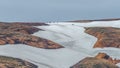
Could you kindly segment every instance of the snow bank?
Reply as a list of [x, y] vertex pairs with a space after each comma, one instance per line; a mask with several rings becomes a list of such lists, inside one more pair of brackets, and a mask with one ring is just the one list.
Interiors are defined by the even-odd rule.
[[34, 34], [34, 35], [48, 39], [49, 39], [58, 43], [64, 46], [68, 49], [75, 50], [73, 51], [81, 52], [87, 55], [94, 56], [95, 56], [97, 53], [102, 52], [106, 53], [114, 58], [119, 58], [120, 56], [120, 55], [119, 55], [115, 53], [120, 51], [120, 50], [116, 48], [108, 48], [100, 49], [102, 48], [94, 49], [92, 48], [94, 44], [97, 40], [98, 39], [94, 37], [83, 32], [85, 31], [84, 27], [115, 27], [120, 28], [120, 23], [119, 23], [120, 21], [108, 21], [110, 22], [102, 21], [98, 22], [97, 20], [97, 22], [83, 23], [67, 22], [63, 22], [51, 23], [50, 26], [39, 26], [37, 27], [42, 29], [46, 31], [40, 31]]
[[79, 61], [79, 60], [84, 58], [85, 57], [89, 55], [83, 54], [85, 53], [75, 51], [70, 49], [64, 48], [52, 50], [42, 49], [29, 46], [21, 44], [17, 44], [19, 45], [9, 45], [1, 46], [0, 48], [1, 52], [0, 50], [0, 55], [9, 56], [23, 59], [34, 63], [40, 67], [38, 68], [41, 68], [41, 66], [44, 66], [44, 68], [48, 68], [46, 67], [51, 68], [68, 68], [72, 65]]

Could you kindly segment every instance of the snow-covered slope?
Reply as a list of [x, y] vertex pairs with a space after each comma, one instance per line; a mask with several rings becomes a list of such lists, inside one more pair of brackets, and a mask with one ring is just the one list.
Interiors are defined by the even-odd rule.
[[40, 67], [38, 68], [68, 68], [73, 65], [75, 64], [82, 59], [89, 56], [93, 56], [97, 54], [99, 52], [104, 52], [113, 57], [114, 58], [120, 58], [120, 49], [114, 48], [102, 48], [104, 49], [98, 48], [94, 49], [92, 48], [95, 43], [98, 40], [95, 37], [85, 33], [84, 31], [85, 31], [84, 27], [93, 27], [97, 26], [101, 27], [105, 26], [104, 27], [112, 26], [110, 27], [116, 27], [120, 28], [120, 21], [114, 21], [106, 22], [102, 21], [104, 22], [98, 22], [84, 23], [64, 22], [50, 23], [50, 26], [37, 26], [37, 27], [42, 29], [46, 31], [40, 31], [33, 34], [33, 35], [41, 37], [48, 39], [49, 39], [60, 44], [64, 46], [66, 48], [56, 49], [50, 49], [52, 50], [37, 48], [28, 46], [21, 44], [15, 46], [9, 45], [1, 46], [0, 49], [0, 55], [9, 56], [10, 56], [27, 60], [34, 63]]

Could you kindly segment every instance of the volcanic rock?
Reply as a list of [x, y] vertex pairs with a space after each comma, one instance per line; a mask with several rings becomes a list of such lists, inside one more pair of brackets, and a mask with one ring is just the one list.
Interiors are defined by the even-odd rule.
[[85, 58], [73, 66], [69, 68], [120, 68], [115, 65], [116, 64], [109, 63], [109, 61], [102, 59], [100, 59], [92, 57], [89, 57]]
[[39, 29], [35, 27], [25, 25], [13, 23], [9, 24], [11, 23], [0, 23], [0, 45], [11, 44], [24, 44], [29, 45], [35, 47], [49, 49], [53, 49], [62, 48], [64, 47], [56, 43], [49, 40], [45, 39], [35, 36], [31, 35], [32, 34], [35, 32], [39, 31], [41, 29]]
[[95, 43], [94, 48], [98, 48], [109, 47], [113, 47], [120, 48], [120, 28], [108, 27], [87, 27], [89, 28], [85, 27], [86, 31], [85, 29], [85, 32], [98, 38], [97, 42]]
[[99, 54], [95, 56], [95, 58], [108, 60], [110, 62], [114, 64], [120, 63], [120, 60], [118, 59], [112, 59], [112, 57], [111, 57], [105, 53], [97, 53]]
[[0, 68], [38, 68], [38, 66], [34, 64], [21, 59], [9, 57], [4, 56], [0, 56]]
[[13, 24], [17, 24], [30, 26], [44, 26], [42, 25], [46, 26], [44, 25], [48, 26], [48, 24], [41, 22], [13, 22]]
[[7, 43], [3, 40], [0, 40], [0, 45], [5, 45]]
[[[99, 53], [97, 56], [93, 57], [87, 57], [82, 60], [76, 64], [69, 68], [120, 68], [115, 65], [117, 63], [113, 63], [116, 62], [118, 61], [114, 60], [108, 55], [104, 53]], [[114, 61], [115, 62], [113, 62], [113, 61]]]

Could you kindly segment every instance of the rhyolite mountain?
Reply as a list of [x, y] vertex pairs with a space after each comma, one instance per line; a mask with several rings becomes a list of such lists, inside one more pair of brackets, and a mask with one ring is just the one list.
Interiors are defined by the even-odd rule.
[[107, 47], [113, 47], [120, 48], [120, 28], [108, 27], [89, 27], [84, 29], [86, 29], [86, 31], [85, 32], [98, 38], [98, 41], [95, 43], [94, 48], [98, 48], [96, 47], [100, 48]]
[[62, 48], [62, 46], [49, 40], [48, 40], [38, 37], [31, 35], [32, 34], [35, 32], [40, 31], [38, 30], [42, 30], [35, 27], [30, 26], [33, 25], [33, 26], [38, 25], [39, 26], [44, 25], [48, 25], [43, 23], [37, 23], [39, 24], [35, 23], [0, 23], [0, 45], [11, 44], [21, 44], [19, 43], [24, 44], [25, 44], [36, 47], [42, 48], [46, 48], [50, 49], [48, 48], [52, 49], [51, 48], [55, 49], [58, 48]]
[[0, 68], [37, 68], [39, 67], [31, 63], [21, 59], [17, 58], [8, 57], [4, 56], [0, 56]]

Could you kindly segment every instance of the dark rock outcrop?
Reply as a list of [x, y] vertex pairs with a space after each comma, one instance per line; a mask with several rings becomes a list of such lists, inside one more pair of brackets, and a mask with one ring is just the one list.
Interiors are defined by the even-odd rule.
[[109, 47], [113, 47], [120, 48], [120, 28], [108, 27], [87, 27], [89, 28], [84, 28], [86, 29], [85, 32], [98, 38], [97, 42], [95, 43], [94, 48], [98, 48]]
[[95, 58], [108, 60], [109, 62], [115, 64], [120, 63], [120, 60], [118, 59], [114, 59], [105, 53], [97, 53], [99, 54], [95, 56]]
[[120, 68], [118, 67], [117, 66], [113, 64], [108, 62], [107, 60], [95, 58], [91, 57], [88, 57], [84, 59], [79, 62], [73, 66], [69, 68]]
[[9, 57], [4, 56], [0, 56], [0, 68], [38, 68], [38, 66], [34, 64], [21, 59]]
[[56, 43], [49, 40], [45, 39], [35, 36], [31, 35], [33, 33], [39, 30], [40, 30], [40, 29], [30, 26], [19, 24], [13, 23], [9, 24], [11, 23], [0, 23], [0, 45], [11, 44], [24, 44], [29, 45], [35, 47], [49, 49], [53, 49], [62, 48], [64, 47]]
[[[96, 57], [87, 57], [87, 58], [85, 58], [73, 66], [69, 68], [120, 68], [115, 65], [116, 63], [112, 62], [113, 60], [110, 60], [110, 59], [113, 59], [106, 54], [104, 53], [99, 53]], [[114, 60], [115, 61], [115, 60]]]

